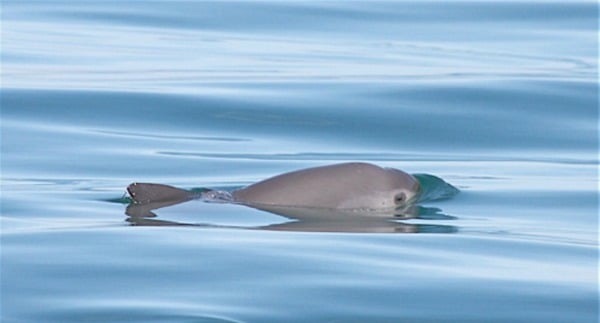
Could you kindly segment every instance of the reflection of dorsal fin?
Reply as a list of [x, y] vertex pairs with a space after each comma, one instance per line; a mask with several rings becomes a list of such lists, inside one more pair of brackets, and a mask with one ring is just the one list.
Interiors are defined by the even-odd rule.
[[180, 202], [192, 199], [198, 196], [198, 193], [181, 189], [168, 185], [148, 183], [132, 183], [126, 188], [133, 201], [137, 204], [143, 204], [155, 202], [179, 201]]

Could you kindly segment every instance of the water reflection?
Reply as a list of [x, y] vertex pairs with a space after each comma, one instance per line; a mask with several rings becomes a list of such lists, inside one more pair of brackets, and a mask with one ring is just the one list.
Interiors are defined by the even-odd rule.
[[171, 199], [144, 203], [130, 203], [127, 207], [125, 213], [129, 216], [126, 221], [135, 226], [183, 226], [213, 228], [229, 228], [278, 231], [319, 232], [373, 233], [453, 233], [458, 231], [457, 227], [448, 225], [412, 223], [401, 222], [400, 220], [416, 219], [427, 220], [452, 220], [456, 218], [443, 213], [441, 209], [414, 205], [400, 213], [396, 212], [361, 212], [329, 209], [294, 207], [268, 206], [247, 205], [247, 206], [281, 216], [291, 221], [263, 226], [229, 226], [206, 223], [188, 223], [159, 219], [154, 210], [190, 201], [189, 196], [178, 196]]

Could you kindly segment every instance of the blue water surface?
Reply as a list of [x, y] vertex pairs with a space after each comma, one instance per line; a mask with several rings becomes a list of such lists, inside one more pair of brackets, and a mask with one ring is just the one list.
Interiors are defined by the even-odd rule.
[[[3, 0], [1, 10], [1, 322], [598, 322], [598, 4], [594, 1], [226, 1], [39, 1]], [[389, 226], [349, 230], [271, 229], [285, 227], [289, 219], [243, 206], [192, 201], [157, 210], [149, 223], [130, 221], [122, 194], [133, 181], [163, 183], [185, 188], [236, 188], [289, 170], [348, 161], [360, 161], [441, 177], [462, 191], [451, 199], [423, 202], [421, 207], [435, 215], [389, 222]]]

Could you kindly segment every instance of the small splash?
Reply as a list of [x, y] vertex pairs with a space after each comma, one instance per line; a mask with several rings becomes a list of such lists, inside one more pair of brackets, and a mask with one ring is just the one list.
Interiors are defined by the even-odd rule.
[[227, 191], [219, 190], [209, 190], [201, 193], [201, 197], [200, 197], [204, 202], [215, 203], [231, 203], [234, 201], [231, 193]]
[[460, 190], [452, 185], [446, 182], [442, 179], [436, 176], [428, 174], [412, 174], [419, 182], [421, 186], [421, 193], [419, 197], [418, 202], [422, 202], [442, 200], [449, 199], [453, 197], [458, 194]]

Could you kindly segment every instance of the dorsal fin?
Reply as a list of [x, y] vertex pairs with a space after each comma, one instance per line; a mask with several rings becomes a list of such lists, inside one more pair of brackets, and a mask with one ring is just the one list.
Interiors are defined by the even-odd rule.
[[186, 200], [190, 200], [194, 198], [198, 195], [197, 193], [167, 185], [150, 183], [132, 183], [127, 188], [127, 190], [134, 203], [139, 204], [144, 204], [154, 202], [158, 202], [177, 201], [181, 202]]

